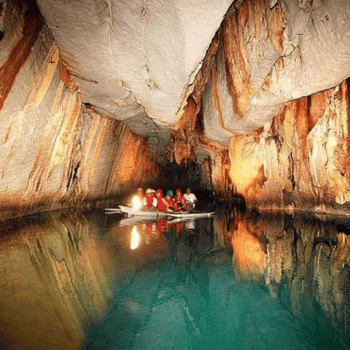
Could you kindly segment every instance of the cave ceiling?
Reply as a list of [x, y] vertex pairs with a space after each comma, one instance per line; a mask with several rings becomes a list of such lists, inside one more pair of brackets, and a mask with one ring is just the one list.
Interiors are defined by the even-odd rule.
[[184, 109], [190, 97], [194, 96], [203, 114], [205, 131], [210, 139], [226, 144], [233, 134], [248, 134], [270, 122], [286, 102], [334, 87], [350, 75], [350, 1], [336, 0], [253, 0], [249, 1], [209, 0], [80, 0], [71, 1], [38, 0], [38, 5], [59, 47], [65, 62], [77, 81], [82, 95], [83, 102], [99, 111], [128, 124], [133, 131], [145, 136], [165, 135], [184, 114]]
[[84, 102], [109, 115], [125, 122], [134, 130], [142, 134], [150, 135], [156, 130], [168, 129], [177, 119], [177, 113], [184, 88], [198, 68], [208, 46], [230, 5], [231, 0], [132, 0], [77, 0], [73, 1], [39, 0], [38, 5], [59, 46], [64, 59], [79, 84]]

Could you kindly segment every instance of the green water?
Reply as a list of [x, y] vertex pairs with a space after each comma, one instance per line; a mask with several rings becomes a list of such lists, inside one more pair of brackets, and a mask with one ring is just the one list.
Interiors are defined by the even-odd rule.
[[340, 219], [249, 215], [218, 209], [214, 218], [191, 221], [176, 221], [138, 222], [115, 215], [105, 215], [101, 212], [77, 214], [65, 213], [31, 218], [21, 222], [5, 223], [0, 239], [0, 349], [349, 349], [350, 293], [350, 237], [348, 233], [349, 222]]

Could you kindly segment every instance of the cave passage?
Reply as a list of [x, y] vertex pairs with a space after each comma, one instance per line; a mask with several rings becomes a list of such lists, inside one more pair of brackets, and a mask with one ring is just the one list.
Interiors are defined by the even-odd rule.
[[346, 219], [323, 220], [308, 217], [260, 215], [256, 213], [245, 213], [218, 207], [214, 217], [200, 220], [160, 219], [152, 221], [141, 221], [118, 214], [106, 216], [102, 211], [52, 213], [4, 223], [0, 236], [0, 330], [0, 349], [233, 349], [349, 349], [350, 299], [349, 237], [345, 229], [350, 226]]
[[[190, 188], [197, 198], [196, 206], [196, 210], [201, 211], [210, 211], [215, 210], [216, 205], [219, 203], [219, 199], [214, 195], [213, 191], [203, 178], [203, 173], [201, 167], [189, 158], [186, 162], [180, 165], [175, 162], [167, 162], [162, 165], [161, 170], [161, 175], [155, 184], [153, 179], [148, 179], [147, 185], [141, 186], [145, 192], [147, 188], [162, 189], [164, 197], [169, 189], [175, 194], [177, 189], [181, 189], [182, 193], [186, 193], [186, 189]], [[130, 204], [130, 198], [136, 194], [136, 188], [135, 190], [122, 199], [123, 204], [127, 205]], [[231, 201], [226, 203], [229, 206], [238, 202], [233, 200], [234, 195], [232, 195]]]

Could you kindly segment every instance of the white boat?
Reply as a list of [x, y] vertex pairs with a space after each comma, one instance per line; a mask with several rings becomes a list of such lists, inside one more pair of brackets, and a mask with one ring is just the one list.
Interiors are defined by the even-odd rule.
[[174, 212], [152, 211], [136, 210], [130, 207], [120, 205], [118, 208], [106, 208], [106, 213], [110, 214], [115, 213], [124, 213], [130, 216], [135, 216], [152, 219], [156, 219], [161, 217], [184, 218], [201, 218], [208, 217], [212, 216], [215, 212], [189, 212], [191, 211]]

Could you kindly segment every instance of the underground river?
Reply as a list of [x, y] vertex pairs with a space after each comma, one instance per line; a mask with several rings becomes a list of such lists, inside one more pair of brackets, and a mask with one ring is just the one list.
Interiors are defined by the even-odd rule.
[[264, 215], [217, 208], [215, 216], [209, 219], [181, 220], [134, 221], [119, 214], [105, 215], [103, 211], [79, 212], [58, 212], [2, 223], [0, 237], [0, 349], [242, 349], [350, 349], [350, 221], [344, 218], [321, 218], [301, 216]]

